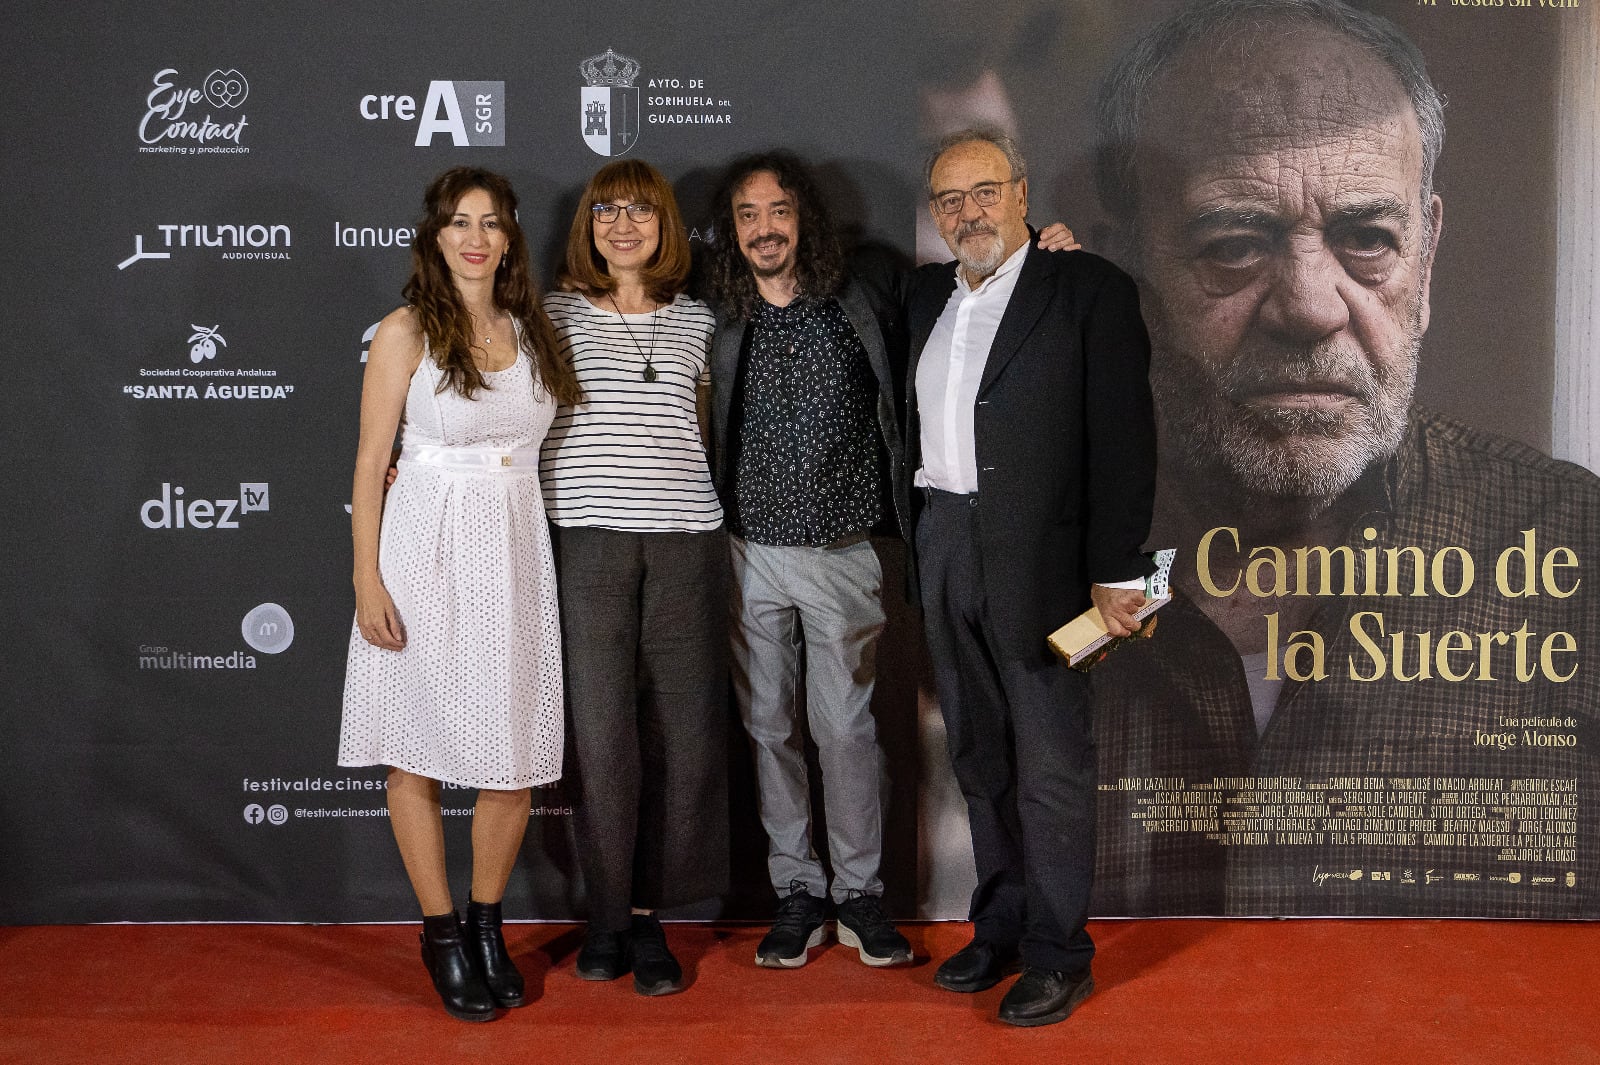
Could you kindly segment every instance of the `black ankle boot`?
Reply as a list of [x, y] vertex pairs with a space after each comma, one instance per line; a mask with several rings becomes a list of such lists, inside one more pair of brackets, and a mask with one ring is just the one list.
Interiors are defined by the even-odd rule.
[[424, 917], [421, 938], [422, 957], [446, 1011], [452, 1016], [464, 1021], [479, 1022], [492, 1020], [496, 1016], [495, 1001], [469, 958], [456, 911], [445, 914]]
[[523, 979], [510, 958], [503, 939], [501, 903], [481, 903], [469, 900], [465, 928], [468, 951], [496, 1004], [501, 1007], [519, 1007], [525, 1004]]

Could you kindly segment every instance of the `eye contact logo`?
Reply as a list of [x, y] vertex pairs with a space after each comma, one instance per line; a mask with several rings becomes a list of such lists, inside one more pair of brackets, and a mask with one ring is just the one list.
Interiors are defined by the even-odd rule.
[[165, 68], [153, 76], [153, 87], [146, 97], [146, 112], [139, 126], [140, 151], [145, 153], [210, 154], [246, 154], [251, 150], [242, 144], [242, 137], [248, 125], [246, 113], [239, 111], [249, 94], [248, 80], [236, 69], [215, 69], [205, 76], [199, 86], [179, 84], [177, 68]]
[[431, 147], [435, 135], [448, 134], [452, 146], [505, 146], [505, 90], [503, 81], [431, 81], [420, 115], [413, 96], [396, 94], [369, 94], [361, 98], [357, 109], [365, 121], [418, 121], [414, 147]]
[[160, 495], [144, 502], [140, 509], [141, 520], [146, 528], [154, 530], [186, 529], [203, 530], [240, 528], [238, 515], [269, 511], [269, 484], [265, 482], [240, 483], [238, 497], [223, 499], [185, 498], [186, 488], [163, 481]]

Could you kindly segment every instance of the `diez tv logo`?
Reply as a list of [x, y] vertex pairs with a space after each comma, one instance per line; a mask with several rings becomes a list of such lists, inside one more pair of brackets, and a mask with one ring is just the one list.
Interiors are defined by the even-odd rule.
[[432, 81], [420, 110], [413, 96], [402, 94], [369, 94], [359, 99], [358, 110], [363, 120], [417, 122], [414, 145], [418, 147], [432, 146], [435, 135], [449, 134], [452, 146], [505, 146], [505, 90], [503, 81]]
[[265, 482], [240, 482], [238, 497], [215, 499], [188, 497], [184, 486], [163, 482], [159, 496], [144, 501], [140, 509], [141, 520], [145, 527], [154, 530], [179, 529], [236, 529], [240, 527], [237, 515], [270, 510], [269, 484]]

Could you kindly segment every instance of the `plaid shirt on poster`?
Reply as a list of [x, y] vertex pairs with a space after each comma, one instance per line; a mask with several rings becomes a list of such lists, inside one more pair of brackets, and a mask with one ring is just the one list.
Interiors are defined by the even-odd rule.
[[[1600, 583], [1593, 565], [1600, 556], [1600, 479], [1587, 470], [1415, 408], [1404, 441], [1383, 471], [1385, 504], [1354, 522], [1347, 542], [1352, 548], [1420, 546], [1429, 562], [1443, 547], [1463, 547], [1475, 562], [1475, 582], [1464, 597], [1328, 597], [1310, 625], [1326, 639], [1327, 679], [1286, 684], [1258, 741], [1240, 657], [1195, 603], [1181, 596], [1162, 610], [1156, 638], [1126, 645], [1092, 673], [1100, 781], [1097, 870], [1093, 913], [1107, 915], [1211, 914], [1477, 916], [1559, 918], [1600, 917]], [[1263, 782], [1313, 789], [1350, 777], [1498, 779], [1577, 779], [1576, 861], [1535, 862], [1482, 837], [1494, 824], [1472, 826], [1467, 845], [1400, 845], [1376, 835], [1371, 842], [1303, 843], [1268, 830], [1265, 841], [1225, 846], [1214, 833], [1146, 829], [1150, 778], [1182, 779], [1185, 791], [1215, 782], [1218, 805]], [[1406, 632], [1406, 672], [1417, 670], [1417, 632], [1513, 633], [1526, 623], [1533, 666], [1543, 638], [1557, 631], [1571, 633], [1578, 653], [1557, 659], [1559, 669], [1579, 668], [1566, 683], [1514, 678], [1514, 641], [1494, 650], [1493, 680], [1351, 680], [1350, 662], [1369, 674], [1372, 660], [1351, 635], [1351, 617], [1358, 611], [1381, 611], [1387, 649], [1393, 632]], [[1507, 598], [1496, 589], [1495, 561], [1533, 528], [1540, 557], [1559, 545], [1575, 552], [1580, 568], [1561, 572], [1562, 587], [1583, 578], [1574, 595]], [[1573, 727], [1529, 731], [1575, 735], [1577, 747], [1525, 747], [1522, 728], [1504, 724], [1531, 717], [1573, 719]], [[1478, 742], [1479, 734], [1513, 731], [1519, 743], [1505, 750]], [[1456, 656], [1454, 668], [1479, 660], [1475, 652]]]

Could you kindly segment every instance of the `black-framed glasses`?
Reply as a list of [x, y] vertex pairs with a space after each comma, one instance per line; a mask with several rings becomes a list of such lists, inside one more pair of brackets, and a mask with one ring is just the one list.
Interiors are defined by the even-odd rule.
[[646, 202], [632, 202], [623, 207], [613, 203], [595, 203], [590, 207], [595, 220], [604, 223], [616, 222], [622, 212], [626, 211], [628, 218], [635, 223], [647, 222], [653, 218], [656, 210], [656, 205]]
[[966, 198], [970, 196], [978, 207], [985, 208], [994, 206], [1001, 200], [1005, 186], [1013, 183], [1015, 178], [1004, 181], [982, 182], [966, 190], [950, 190], [936, 194], [931, 199], [939, 213], [948, 215], [957, 213], [962, 210]]

